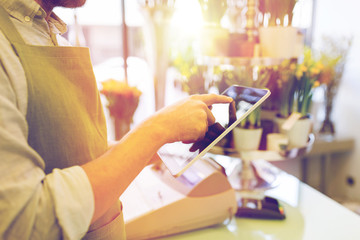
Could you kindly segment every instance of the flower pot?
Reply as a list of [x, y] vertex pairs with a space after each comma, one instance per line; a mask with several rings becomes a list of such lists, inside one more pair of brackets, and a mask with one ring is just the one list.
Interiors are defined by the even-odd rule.
[[247, 35], [243, 34], [236, 34], [234, 33], [229, 35], [229, 49], [228, 56], [231, 57], [253, 57], [254, 55], [255, 42], [249, 42], [247, 39]]
[[275, 27], [263, 27], [259, 28], [259, 32], [260, 48], [261, 54], [263, 57], [278, 58], [286, 58], [286, 59], [294, 57], [297, 53], [296, 54], [297, 46], [296, 44], [297, 40], [297, 28], [292, 27], [273, 26]]
[[288, 144], [289, 144], [289, 140], [287, 135], [280, 133], [268, 133], [266, 137], [266, 149], [269, 151], [273, 151], [280, 152], [287, 148]]
[[249, 129], [235, 127], [233, 131], [233, 134], [235, 149], [240, 152], [241, 151], [251, 151], [258, 150], [262, 134], [263, 128]]
[[289, 148], [298, 148], [303, 147], [307, 145], [309, 135], [312, 129], [312, 119], [309, 117], [302, 118], [296, 121], [295, 123], [289, 131], [285, 130], [280, 127], [285, 123], [286, 119], [287, 118], [281, 118], [277, 117], [276, 119], [275, 117], [275, 124], [277, 127], [277, 131], [288, 136], [289, 144]]

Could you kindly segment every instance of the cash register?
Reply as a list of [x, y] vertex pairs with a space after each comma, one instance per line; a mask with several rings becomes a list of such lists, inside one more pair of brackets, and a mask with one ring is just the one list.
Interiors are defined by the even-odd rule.
[[172, 176], [162, 163], [146, 167], [136, 178], [122, 195], [120, 198], [123, 204], [123, 210], [127, 239], [151, 239], [210, 226], [212, 225], [221, 224], [235, 215], [238, 206], [234, 189], [232, 188], [222, 167], [212, 159], [205, 158], [197, 161], [186, 171], [179, 177]]

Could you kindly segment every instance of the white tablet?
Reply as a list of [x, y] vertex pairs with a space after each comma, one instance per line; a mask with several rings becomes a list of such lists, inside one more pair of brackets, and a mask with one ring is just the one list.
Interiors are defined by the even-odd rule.
[[180, 142], [166, 144], [161, 148], [159, 149], [158, 153], [163, 162], [173, 176], [178, 177], [192, 164], [198, 159], [202, 157], [216, 144], [234, 128], [265, 100], [270, 95], [270, 91], [266, 89], [262, 89], [233, 85], [224, 91], [222, 94], [230, 97], [234, 100], [232, 103], [222, 104], [216, 104], [212, 105], [212, 112], [215, 118], [216, 123], [210, 127], [204, 138], [195, 143], [187, 144]]

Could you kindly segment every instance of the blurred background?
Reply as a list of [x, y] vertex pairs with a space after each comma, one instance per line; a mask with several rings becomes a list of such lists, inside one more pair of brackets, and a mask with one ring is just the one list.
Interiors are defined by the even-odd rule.
[[[360, 30], [357, 25], [356, 16], [360, 3], [355, 0], [299, 0], [295, 1], [243, 0], [175, 0], [170, 1], [144, 0], [109, 0], [105, 1], [87, 0], [85, 6], [76, 10], [59, 8], [54, 11], [68, 24], [68, 32], [64, 35], [73, 45], [89, 47], [96, 77], [99, 85], [108, 123], [108, 133], [110, 140], [121, 137], [113, 120], [114, 112], [129, 112], [126, 121], [130, 128], [137, 124], [160, 108], [190, 94], [213, 92], [219, 93], [227, 86], [235, 83], [257, 87], [266, 87], [273, 91], [272, 98], [262, 108], [262, 120], [266, 120], [268, 113], [272, 117], [279, 113], [287, 118], [293, 112], [299, 112], [304, 115], [311, 115], [312, 123], [311, 132], [315, 135], [317, 140], [329, 143], [321, 155], [311, 155], [276, 163], [276, 165], [294, 175], [332, 198], [357, 211], [360, 199], [360, 129], [357, 125], [360, 121], [360, 76], [360, 43], [359, 38]], [[113, 96], [109, 93], [113, 89], [127, 96], [125, 103], [128, 109], [113, 110], [109, 105]], [[302, 79], [308, 88], [307, 94], [300, 98], [302, 91], [284, 91], [291, 80]], [[272, 27], [290, 29], [291, 33], [281, 33], [280, 37], [273, 39], [269, 32]], [[332, 144], [347, 144], [343, 151], [331, 152]], [[298, 104], [305, 99], [307, 108]], [[118, 81], [126, 84], [116, 88]], [[115, 81], [108, 85], [110, 78]], [[298, 103], [294, 110], [293, 102]], [[277, 53], [271, 52], [278, 47]], [[267, 121], [262, 121], [264, 128]], [[264, 41], [271, 40], [269, 44]]]

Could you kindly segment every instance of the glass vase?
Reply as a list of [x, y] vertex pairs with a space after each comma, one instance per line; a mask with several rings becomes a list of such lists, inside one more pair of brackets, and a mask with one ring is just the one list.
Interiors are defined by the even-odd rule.
[[333, 104], [336, 91], [333, 87], [329, 86], [328, 86], [326, 87], [325, 88], [325, 117], [319, 132], [319, 135], [321, 139], [327, 140], [331, 141], [334, 137], [335, 133], [335, 126], [333, 122], [332, 117]]
[[115, 140], [119, 140], [127, 134], [130, 130], [131, 120], [123, 118], [112, 117], [114, 118], [112, 118], [114, 126], [114, 130]]
[[146, 54], [149, 61], [149, 64], [152, 70], [154, 81], [155, 110], [158, 110], [165, 106], [166, 75], [170, 59], [170, 39], [171, 21], [174, 11], [174, 6], [163, 4], [156, 4], [152, 6], [148, 5], [142, 7], [142, 11], [145, 18], [145, 27], [144, 32], [146, 43]]

